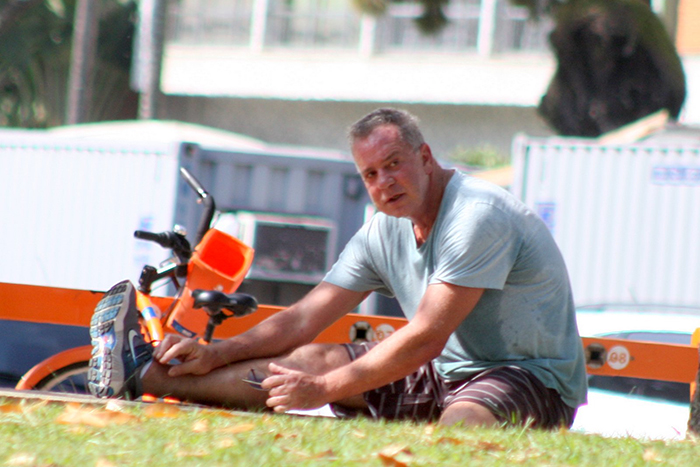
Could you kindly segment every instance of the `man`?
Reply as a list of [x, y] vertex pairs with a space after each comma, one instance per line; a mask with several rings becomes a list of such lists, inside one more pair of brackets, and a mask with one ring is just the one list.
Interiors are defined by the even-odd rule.
[[[104, 298], [111, 303], [121, 299], [122, 303], [98, 308], [91, 331], [96, 348], [90, 375], [92, 393], [102, 396], [137, 397], [143, 393], [170, 395], [186, 400], [240, 407], [271, 407], [275, 412], [315, 408], [331, 403], [336, 412], [365, 411], [376, 417], [438, 420], [445, 424], [481, 425], [526, 424], [547, 429], [572, 425], [576, 407], [585, 402], [586, 384], [582, 346], [576, 327], [571, 290], [563, 260], [549, 232], [537, 216], [502, 189], [438, 165], [411, 114], [393, 109], [378, 109], [351, 126], [350, 139], [354, 160], [378, 213], [351, 239], [331, 271], [305, 298], [241, 335], [206, 346], [178, 336], [169, 336], [151, 353], [149, 346], [132, 344], [138, 324], [129, 282]], [[395, 296], [410, 322], [378, 344], [308, 344], [324, 329], [360, 304], [372, 290]], [[262, 375], [261, 392], [244, 381], [248, 376]]]

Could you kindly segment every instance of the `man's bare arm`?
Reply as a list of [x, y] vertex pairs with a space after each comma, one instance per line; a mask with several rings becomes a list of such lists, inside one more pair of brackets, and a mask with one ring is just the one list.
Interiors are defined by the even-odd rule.
[[[429, 286], [413, 320], [380, 343], [364, 356], [350, 364], [332, 371], [322, 376], [308, 376], [309, 390], [299, 390], [300, 381], [289, 382], [292, 376], [276, 375], [265, 380], [265, 387], [272, 388], [268, 404], [280, 411], [301, 407], [311, 407], [348, 398], [374, 388], [390, 383], [411, 373], [421, 365], [438, 356], [452, 333], [473, 309], [483, 293], [483, 289], [469, 288], [443, 283]], [[294, 378], [304, 378], [304, 375], [295, 374]], [[285, 390], [285, 384], [289, 388], [294, 387], [294, 390]]]
[[204, 347], [195, 341], [176, 338], [164, 340], [153, 355], [163, 364], [176, 358], [184, 362], [179, 365], [173, 366], [170, 371], [171, 376], [186, 374], [204, 374], [215, 368], [239, 361], [277, 356], [310, 342], [322, 331], [358, 305], [367, 296], [369, 292], [356, 292], [327, 283], [322, 282], [298, 302], [286, 309], [276, 313], [244, 333]]
[[286, 309], [273, 315], [245, 333], [221, 343], [223, 348], [229, 347], [235, 355], [240, 356], [245, 360], [255, 358], [276, 356], [310, 342], [320, 333], [341, 317], [356, 307], [369, 293], [356, 292], [327, 283], [322, 282], [298, 302]]

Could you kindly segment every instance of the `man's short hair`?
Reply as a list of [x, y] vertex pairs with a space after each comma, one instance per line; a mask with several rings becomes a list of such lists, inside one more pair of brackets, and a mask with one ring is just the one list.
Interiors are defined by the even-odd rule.
[[378, 127], [387, 124], [392, 124], [398, 127], [402, 140], [407, 143], [415, 150], [419, 149], [425, 142], [422, 133], [419, 128], [419, 122], [417, 117], [404, 110], [389, 108], [379, 108], [363, 117], [350, 127], [348, 133], [348, 137], [351, 148], [357, 140], [366, 138]]

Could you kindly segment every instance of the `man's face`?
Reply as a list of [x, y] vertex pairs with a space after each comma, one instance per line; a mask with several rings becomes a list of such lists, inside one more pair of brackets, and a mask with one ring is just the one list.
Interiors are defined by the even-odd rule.
[[354, 142], [352, 150], [356, 165], [371, 198], [378, 210], [390, 216], [413, 218], [420, 214], [420, 209], [424, 206], [428, 187], [429, 174], [432, 170], [432, 160], [427, 144], [416, 150], [401, 139], [399, 130], [396, 126], [388, 124], [376, 128], [368, 137]]

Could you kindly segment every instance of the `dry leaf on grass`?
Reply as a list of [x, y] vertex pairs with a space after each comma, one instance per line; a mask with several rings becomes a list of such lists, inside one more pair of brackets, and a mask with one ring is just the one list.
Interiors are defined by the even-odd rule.
[[101, 458], [99, 459], [98, 459], [95, 465], [95, 467], [116, 467], [118, 466], [114, 463], [106, 459], [102, 458]]
[[104, 427], [115, 424], [122, 424], [131, 422], [137, 420], [137, 417], [126, 413], [110, 411], [93, 407], [84, 407], [77, 404], [67, 404], [63, 412], [56, 418], [56, 422], [60, 424], [76, 425], [87, 425], [97, 427]]
[[208, 431], [209, 427], [209, 422], [205, 419], [202, 419], [198, 420], [193, 424], [192, 431], [196, 433], [202, 433]]
[[407, 467], [412, 460], [414, 456], [408, 447], [404, 445], [390, 445], [385, 447], [377, 454], [384, 465], [395, 467]]
[[178, 417], [182, 414], [182, 410], [178, 407], [174, 405], [170, 404], [162, 403], [153, 403], [145, 406], [144, 410], [144, 414], [149, 417], [154, 418], [174, 418]]
[[644, 452], [643, 456], [643, 460], [646, 462], [662, 462], [662, 461], [659, 457], [657, 452], [655, 450], [651, 449], [646, 449]]
[[230, 448], [239, 444], [239, 441], [234, 438], [230, 437], [226, 437], [226, 438], [219, 439], [217, 442], [217, 447], [223, 449]]
[[223, 428], [222, 427], [219, 431], [226, 433], [233, 434], [241, 433], [251, 431], [255, 429], [255, 425], [251, 423], [245, 423], [241, 424]]
[[5, 465], [10, 466], [32, 466], [36, 464], [36, 455], [28, 453], [16, 453], [11, 456], [5, 461]]
[[434, 444], [443, 444], [460, 445], [464, 443], [464, 441], [460, 439], [452, 437], [440, 437], [439, 439], [435, 440]]
[[14, 403], [9, 403], [11, 404], [6, 404], [0, 405], [0, 413], [24, 413], [25, 411], [23, 407], [18, 404]]
[[184, 448], [177, 442], [173, 442], [165, 445], [165, 451], [172, 452], [174, 456], [179, 457], [204, 457], [210, 454], [210, 451], [200, 448], [191, 448], [193, 449]]
[[326, 459], [331, 460], [336, 458], [334, 452], [330, 449], [326, 451], [314, 454], [311, 454], [303, 451], [295, 450], [287, 448], [281, 448], [285, 451], [291, 454], [307, 459], [319, 459], [323, 458]]
[[472, 441], [468, 443], [468, 444], [481, 451], [504, 451], [506, 447], [500, 444], [488, 441], [480, 440], [475, 440], [477, 441]]
[[20, 400], [0, 405], [0, 413], [29, 413], [36, 409], [47, 405], [48, 401], [43, 401], [32, 403], [28, 403], [23, 400]]
[[233, 418], [248, 417], [248, 414], [241, 414], [240, 412], [236, 412], [222, 409], [213, 409], [207, 408], [202, 410], [201, 409], [202, 413], [215, 415], [216, 417]]
[[524, 449], [526, 450], [514, 452], [507, 456], [507, 459], [510, 464], [517, 464], [530, 463], [544, 454], [536, 449]]
[[178, 451], [175, 455], [178, 457], [203, 457], [208, 456], [209, 452], [199, 449], [201, 450], [194, 450], [190, 451], [186, 450], [182, 450]]

